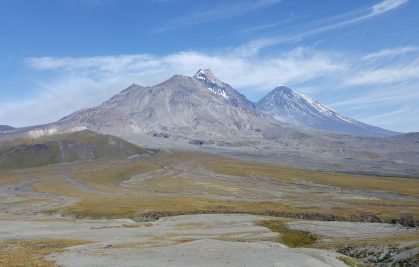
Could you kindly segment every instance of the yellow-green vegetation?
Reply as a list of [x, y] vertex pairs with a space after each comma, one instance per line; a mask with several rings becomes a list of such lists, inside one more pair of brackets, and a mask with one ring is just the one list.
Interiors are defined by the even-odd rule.
[[338, 256], [337, 259], [343, 262], [347, 265], [353, 267], [369, 267], [370, 265], [363, 263], [356, 259], [347, 257], [345, 256]]
[[400, 201], [390, 200], [373, 200], [362, 200], [356, 199], [354, 200], [339, 200], [335, 201], [343, 204], [342, 213], [344, 214], [349, 209], [356, 207], [360, 215], [364, 215], [369, 214], [377, 216], [382, 222], [391, 222], [392, 219], [399, 217], [405, 213], [412, 214], [414, 217], [419, 219], [419, 206], [417, 201], [406, 201], [398, 200]]
[[[141, 220], [152, 220], [162, 216], [208, 213], [240, 213], [319, 220], [338, 220], [357, 221], [370, 218], [388, 222], [397, 219], [406, 214], [412, 215], [414, 220], [419, 221], [419, 203], [413, 198], [402, 198], [407, 195], [419, 197], [419, 180], [398, 178], [365, 176], [352, 174], [309, 171], [276, 166], [257, 162], [240, 160], [208, 154], [185, 152], [163, 152], [131, 159], [105, 159], [22, 169], [0, 170], [0, 186], [17, 184], [28, 179], [32, 184], [33, 190], [38, 193], [31, 198], [10, 204], [30, 204], [41, 201], [47, 201], [39, 194], [48, 193], [48, 199], [53, 199], [54, 195], [69, 197], [78, 201], [71, 205], [46, 211], [76, 218], [129, 218]], [[325, 243], [308, 233], [291, 229], [286, 226], [287, 219], [262, 221], [257, 224], [266, 227], [280, 234], [278, 241], [292, 247], [310, 247], [334, 249], [339, 247], [381, 244], [419, 240], [419, 233], [406, 232], [395, 235], [369, 239], [331, 238]], [[0, 244], [1, 261], [0, 266], [6, 265], [21, 254], [27, 255], [28, 261], [25, 266], [49, 266], [42, 256], [64, 248], [63, 241], [54, 246], [46, 244], [36, 247], [39, 241], [32, 243]], [[121, 226], [126, 228], [149, 227], [152, 223], [136, 223]], [[342, 257], [342, 261], [351, 266], [362, 266], [351, 258]], [[174, 242], [188, 242], [192, 240], [168, 236]], [[225, 236], [221, 238], [241, 241], [239, 237]], [[188, 229], [195, 226], [186, 224], [177, 227]], [[388, 192], [401, 194], [395, 197], [387, 197]], [[130, 246], [145, 246], [145, 244], [130, 244]], [[322, 185], [329, 185], [335, 188], [327, 187]], [[157, 242], [154, 246], [162, 245]]]
[[75, 178], [86, 184], [95, 188], [100, 189], [111, 191], [117, 190], [120, 183], [126, 180], [135, 175], [136, 175], [160, 169], [160, 166], [153, 162], [148, 160], [140, 160], [134, 161], [124, 161], [112, 162], [108, 161], [103, 164], [92, 166], [88, 170], [83, 169], [76, 171]]
[[[350, 220], [359, 221], [361, 215], [373, 215], [386, 222], [399, 218], [405, 213], [412, 214], [417, 221], [419, 217], [419, 206], [416, 201], [398, 200], [340, 198], [339, 188], [367, 191], [376, 190], [381, 192], [386, 191], [419, 197], [419, 180], [411, 179], [362, 176], [358, 175], [309, 171], [275, 166], [256, 162], [240, 160], [208, 154], [185, 152], [160, 152], [152, 156], [145, 156], [138, 159], [99, 160], [88, 162], [71, 163], [20, 170], [0, 171], [0, 183], [5, 180], [9, 184], [29, 177], [33, 182], [33, 189], [40, 193], [49, 193], [81, 200], [74, 205], [52, 211], [77, 217], [106, 218], [134, 217], [150, 212], [159, 212], [169, 215], [200, 213], [245, 213], [314, 219]], [[307, 181], [316, 185], [323, 184], [333, 185], [337, 188], [336, 193], [319, 187], [318, 192], [299, 190], [295, 190], [293, 183]], [[62, 173], [93, 189], [113, 193], [103, 194], [78, 188], [62, 179]], [[123, 182], [136, 175], [144, 175], [149, 178], [130, 181], [129, 186], [122, 186]], [[246, 179], [236, 178], [230, 179], [224, 175], [240, 176]], [[227, 197], [237, 198], [227, 201]]]
[[199, 179], [179, 176], [173, 175], [166, 175], [146, 180], [138, 184], [141, 189], [145, 189], [152, 192], [163, 193], [171, 193], [194, 192], [204, 192], [216, 195], [240, 195], [251, 196], [255, 194], [243, 186], [239, 186], [237, 183], [212, 179]]
[[[287, 180], [296, 178], [329, 185], [346, 188], [369, 190], [379, 190], [411, 195], [419, 197], [419, 180], [415, 179], [387, 177], [380, 177], [340, 173], [313, 171], [299, 169], [287, 167], [280, 167], [259, 162], [239, 160], [211, 155], [197, 154], [193, 158], [212, 172], [223, 174], [250, 177], [252, 176], [265, 177]], [[184, 158], [186, 156], [184, 152]]]
[[57, 180], [46, 180], [33, 186], [37, 192], [46, 192], [81, 199], [81, 201], [71, 206], [48, 212], [57, 212], [62, 214], [81, 218], [85, 217], [90, 218], [132, 218], [152, 212], [160, 212], [166, 215], [172, 215], [204, 213], [243, 213], [264, 215], [270, 212], [282, 214], [286, 214], [292, 210], [292, 212], [311, 214], [314, 209], [311, 207], [303, 207], [291, 209], [288, 205], [279, 203], [244, 201], [230, 201], [204, 198], [194, 197], [172, 196], [134, 195], [130, 194], [124, 195], [99, 195], [77, 190], [68, 185]]
[[91, 160], [105, 158], [122, 158], [133, 155], [147, 153], [144, 149], [114, 136], [98, 134], [90, 131], [84, 131], [46, 136], [35, 139], [26, 138], [9, 141], [0, 142], [0, 169], [23, 168], [33, 167], [66, 162], [73, 162], [79, 160]]
[[43, 198], [31, 198], [29, 199], [18, 200], [11, 203], [14, 204], [28, 204], [40, 202], [45, 202], [49, 201], [49, 199]]
[[277, 232], [281, 235], [278, 238], [278, 242], [279, 242], [293, 248], [298, 247], [306, 247], [311, 245], [316, 242], [317, 238], [313, 235], [307, 232], [296, 230], [291, 229], [287, 226], [285, 221], [279, 220], [265, 220], [257, 222], [257, 225], [269, 228], [272, 232]]
[[159, 212], [166, 215], [198, 214], [203, 213], [238, 213], [265, 214], [268, 210], [272, 209], [280, 211], [289, 209], [280, 204], [270, 203], [237, 202], [227, 201], [222, 201], [210, 199], [187, 197], [146, 196], [121, 196], [117, 197], [111, 196], [112, 197], [94, 198], [86, 198], [82, 201], [70, 207], [63, 208], [55, 211], [65, 215], [74, 216], [80, 218], [86, 217], [91, 218], [132, 218], [153, 212]]
[[328, 238], [328, 242], [316, 242], [313, 247], [321, 249], [339, 249], [347, 247], [360, 247], [389, 245], [397, 243], [416, 241], [419, 240], [419, 232], [414, 232], [400, 233], [397, 235], [385, 236], [381, 237], [367, 238]]
[[363, 151], [362, 153], [366, 156], [371, 159], [377, 159], [380, 155], [380, 154], [375, 152], [369, 151]]
[[7, 185], [16, 183], [20, 181], [25, 177], [25, 173], [21, 171], [13, 170], [0, 170], [0, 186], [5, 186]]
[[54, 253], [60, 252], [69, 247], [92, 243], [91, 241], [77, 240], [44, 239], [40, 240], [24, 241], [16, 241], [0, 242], [0, 266], [20, 266], [24, 267], [29, 266], [35, 266], [39, 267], [50, 266], [55, 266], [54, 262], [46, 260], [44, 256]]
[[180, 239], [175, 239], [174, 241], [175, 243], [180, 244], [191, 242], [196, 240], [197, 239], [185, 238], [178, 238]]

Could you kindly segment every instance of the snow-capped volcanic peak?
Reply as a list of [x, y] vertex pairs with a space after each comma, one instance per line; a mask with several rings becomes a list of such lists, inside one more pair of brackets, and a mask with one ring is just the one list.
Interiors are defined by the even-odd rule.
[[[274, 89], [267, 97], [265, 104], [269, 106], [269, 109], [281, 109], [290, 113], [297, 112], [303, 112], [319, 118], [329, 117], [330, 118], [340, 119], [349, 123], [354, 121], [350, 118], [340, 114], [326, 107], [315, 100], [301, 93], [284, 86], [281, 86]], [[281, 106], [277, 107], [279, 103]]]
[[394, 135], [396, 133], [363, 123], [341, 114], [323, 105], [311, 98], [284, 86], [280, 86], [271, 91], [271, 92], [257, 102], [257, 107], [264, 112], [278, 120], [292, 124], [312, 128], [323, 130], [361, 135], [384, 136]]
[[226, 85], [215, 77], [215, 76], [210, 69], [199, 69], [198, 71], [193, 77], [213, 93], [217, 95], [221, 96], [227, 100], [229, 99], [229, 96], [226, 91]]

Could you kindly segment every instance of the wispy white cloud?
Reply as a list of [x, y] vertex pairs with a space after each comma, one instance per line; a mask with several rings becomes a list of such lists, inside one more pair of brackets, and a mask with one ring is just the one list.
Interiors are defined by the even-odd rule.
[[377, 15], [391, 10], [397, 8], [402, 5], [406, 3], [407, 3], [408, 0], [385, 0], [381, 2], [372, 6], [371, 11], [371, 15]]
[[253, 57], [243, 56], [239, 54], [226, 52], [210, 54], [195, 52], [181, 52], [159, 57], [150, 55], [130, 55], [95, 57], [79, 58], [53, 58], [49, 57], [31, 58], [27, 60], [28, 66], [36, 70], [50, 70], [70, 72], [82, 77], [92, 77], [97, 78], [110, 76], [115, 77], [131, 75], [138, 75], [136, 80], [148, 85], [153, 82], [161, 80], [175, 73], [187, 75], [192, 75], [200, 67], [210, 67], [224, 79], [233, 83], [238, 87], [247, 88], [253, 88], [253, 90], [265, 90], [283, 83], [292, 83], [308, 81], [314, 77], [318, 77], [324, 74], [343, 70], [347, 67], [335, 59], [333, 54], [300, 47], [273, 57]]
[[331, 102], [329, 101], [330, 106], [336, 110], [344, 111], [345, 114], [354, 117], [363, 122], [389, 129], [402, 132], [418, 131], [419, 119], [415, 114], [419, 114], [419, 107], [417, 104], [419, 101], [419, 90], [417, 90], [417, 81], [413, 82], [404, 82], [393, 85], [387, 85], [360, 87], [358, 90], [351, 88], [356, 91], [348, 96], [342, 97]]
[[154, 30], [160, 31], [164, 31], [177, 28], [187, 27], [195, 25], [228, 18], [239, 16], [258, 9], [268, 7], [277, 4], [283, 0], [256, 0], [252, 1], [248, 0], [246, 1], [225, 1], [224, 3], [211, 6], [207, 6], [190, 14], [175, 18], [169, 21], [163, 25]]
[[0, 100], [0, 120], [1, 124], [6, 124], [18, 127], [41, 124], [55, 121], [77, 110], [95, 105], [108, 99], [111, 92], [117, 92], [118, 88], [124, 88], [129, 86], [130, 82], [112, 78], [96, 81], [90, 78], [84, 77], [77, 77], [69, 74], [67, 77], [54, 78], [43, 83], [33, 84], [37, 89], [38, 93], [32, 97], [15, 99], [4, 99]]
[[[419, 92], [416, 87], [419, 80], [419, 58], [398, 56], [395, 52], [391, 61], [372, 60], [365, 63], [356, 60], [381, 51], [354, 57], [352, 53], [322, 51], [304, 47], [300, 47], [274, 55], [262, 56], [257, 54], [253, 56], [243, 55], [234, 50], [220, 51], [212, 54], [193, 51], [175, 53], [163, 56], [145, 54], [74, 58], [70, 57], [48, 57], [30, 58], [26, 60], [27, 66], [34, 71], [47, 72], [50, 78], [37, 85], [39, 94], [34, 97], [26, 99], [0, 101], [0, 121], [18, 126], [54, 121], [76, 110], [96, 105], [135, 82], [144, 85], [153, 85], [161, 82], [174, 74], [193, 75], [198, 68], [210, 67], [218, 77], [246, 95], [256, 98], [261, 96], [278, 85], [286, 85], [296, 89], [310, 88], [313, 97], [322, 96], [319, 101], [331, 103], [333, 108], [341, 112], [353, 115], [358, 119], [372, 118], [373, 114], [363, 115], [357, 111], [370, 110], [372, 105], [377, 112], [383, 105], [400, 105], [419, 101]], [[352, 97], [339, 100], [330, 96], [346, 91]], [[388, 114], [395, 117], [400, 115], [396, 114]], [[387, 51], [397, 50], [393, 48]]]
[[141, 54], [137, 55], [104, 56], [92, 57], [65, 57], [59, 58], [47, 57], [29, 58], [25, 61], [30, 67], [36, 70], [50, 70], [79, 71], [87, 72], [88, 75], [97, 74], [101, 74], [106, 75], [110, 73], [114, 74], [131, 72], [131, 70], [137, 71], [141, 71], [142, 68], [152, 67], [155, 62], [153, 56], [145, 54]]
[[296, 28], [292, 34], [283, 33], [285, 34], [278, 33], [270, 37], [262, 38], [257, 40], [253, 40], [239, 48], [239, 50], [247, 50], [253, 54], [257, 53], [260, 49], [271, 46], [289, 42], [293, 42], [302, 40], [313, 35], [337, 29], [365, 21], [372, 18], [383, 14], [400, 7], [408, 2], [408, 0], [385, 0], [370, 7], [352, 11], [318, 21], [314, 21], [296, 26], [303, 26], [304, 30]]
[[388, 49], [385, 49], [371, 53], [368, 54], [362, 57], [363, 60], [373, 60], [387, 57], [391, 57], [398, 56], [413, 52], [419, 51], [419, 47], [413, 46], [408, 46], [404, 47], [400, 47]]
[[171, 54], [165, 56], [143, 55], [145, 54], [95, 57], [84, 57], [76, 58], [68, 57], [58, 58], [50, 57], [30, 58], [25, 61], [30, 69], [41, 72], [47, 71], [51, 78], [41, 84], [33, 85], [38, 87], [39, 94], [32, 98], [13, 100], [0, 100], [0, 121], [18, 126], [54, 121], [76, 110], [96, 105], [135, 82], [144, 85], [153, 85], [161, 82], [174, 74], [181, 74], [191, 76], [200, 68], [209, 67], [223, 80], [247, 94], [258, 95], [258, 91], [264, 92], [282, 84], [294, 85], [337, 72], [341, 72], [346, 66], [342, 64], [331, 54], [306, 48], [299, 48], [271, 57], [243, 57], [235, 53], [226, 51], [221, 53], [209, 54], [191, 51]]
[[[362, 60], [358, 62], [354, 62], [351, 68], [351, 76], [347, 76], [341, 80], [344, 86], [386, 86], [405, 85], [411, 83], [419, 82], [419, 46], [405, 46], [403, 47], [388, 48], [361, 55], [357, 55], [356, 57]], [[413, 92], [407, 93], [407, 95], [411, 95], [418, 90], [413, 88]]]
[[401, 132], [417, 131], [417, 128], [415, 126], [418, 122], [418, 117], [410, 115], [413, 114], [419, 114], [419, 109], [417, 106], [407, 105], [402, 105], [389, 110], [388, 112], [384, 112], [377, 114], [362, 116], [362, 120], [367, 123], [374, 125], [380, 125], [381, 127], [388, 128], [396, 129]]
[[393, 68], [373, 70], [369, 71], [365, 71], [359, 74], [359, 76], [349, 78], [344, 81], [349, 85], [364, 85], [389, 84], [406, 81], [412, 79], [419, 79], [419, 66], [406, 66], [408, 67], [397, 68], [397, 67]]
[[402, 84], [398, 85], [390, 85], [386, 86], [376, 87], [370, 90], [364, 90], [357, 96], [352, 96], [351, 98], [347, 98], [332, 103], [329, 105], [337, 109], [347, 109], [354, 110], [366, 108], [377, 107], [385, 105], [393, 105], [400, 106], [401, 103], [409, 102], [409, 100], [419, 100], [419, 90], [415, 90], [415, 85], [409, 84]]
[[[163, 56], [145, 55], [147, 54], [74, 58], [70, 57], [58, 58], [50, 57], [30, 58], [26, 60], [27, 66], [36, 71], [47, 71], [52, 78], [42, 84], [35, 85], [40, 93], [35, 97], [24, 100], [0, 101], [0, 121], [18, 126], [54, 121], [76, 110], [96, 105], [135, 82], [144, 85], [153, 85], [161, 82], [174, 74], [181, 74], [191, 76], [200, 68], [211, 68], [219, 78], [231, 84], [246, 94], [269, 90], [279, 85], [286, 84], [295, 84], [342, 71], [346, 66], [340, 63], [330, 54], [306, 48], [299, 48], [271, 57], [266, 58], [242, 56], [236, 53], [227, 51], [213, 54], [209, 54], [197, 52], [181, 52]], [[34, 112], [22, 112], [30, 109]]]

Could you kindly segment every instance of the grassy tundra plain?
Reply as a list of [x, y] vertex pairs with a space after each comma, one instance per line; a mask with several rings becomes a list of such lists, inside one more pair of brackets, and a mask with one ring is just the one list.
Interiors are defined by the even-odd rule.
[[[419, 233], [415, 230], [393, 234], [365, 236], [350, 238], [337, 236], [325, 238], [315, 233], [290, 227], [291, 223], [308, 220], [330, 222], [337, 221], [410, 224], [419, 220], [419, 180], [390, 177], [377, 177], [340, 173], [309, 171], [266, 164], [253, 161], [246, 161], [209, 154], [177, 151], [161, 151], [155, 154], [141, 155], [127, 159], [105, 159], [67, 163], [22, 169], [0, 170], [0, 209], [2, 220], [44, 222], [67, 222], [77, 220], [131, 219], [133, 223], [122, 223], [117, 229], [138, 230], [156, 227], [153, 223], [156, 219], [167, 216], [202, 214], [251, 214], [261, 216], [252, 223], [255, 227], [264, 228], [280, 235], [260, 240], [270, 240], [292, 247], [304, 247], [334, 250], [351, 246], [365, 246], [389, 244], [396, 242], [416, 242], [419, 238]], [[52, 266], [55, 261], [44, 257], [63, 252], [65, 247], [76, 247], [99, 242], [89, 235], [75, 240], [48, 237], [28, 240], [4, 240], [0, 242], [3, 266], [20, 257], [25, 259], [20, 266]], [[158, 237], [159, 243], [163, 240], [172, 244], [184, 244], [198, 239], [189, 235], [181, 236], [169, 232], [165, 237]], [[235, 233], [226, 233], [213, 239], [224, 241], [249, 242], [242, 236], [250, 233], [242, 231], [240, 236]], [[215, 225], [198, 224], [191, 222], [182, 223], [175, 227], [176, 231], [199, 228], [207, 229]], [[119, 249], [138, 248], [138, 242], [114, 245]], [[341, 257], [341, 262], [349, 262], [353, 259]]]
[[74, 204], [56, 209], [48, 209], [40, 212], [54, 213], [81, 218], [132, 218], [148, 212], [158, 212], [169, 215], [201, 213], [246, 213], [262, 215], [278, 215], [297, 218], [306, 214], [314, 218], [328, 220], [363, 221], [362, 216], [372, 216], [377, 220], [388, 223], [405, 215], [413, 216], [415, 220], [419, 220], [419, 206], [417, 202], [419, 195], [419, 180], [389, 177], [378, 177], [300, 170], [200, 153], [163, 151], [156, 154], [127, 160], [101, 160], [24, 169], [0, 171], [0, 181], [3, 186], [17, 184], [23, 180], [30, 181], [31, 189], [38, 197], [15, 201], [15, 205], [39, 201], [41, 195], [49, 196], [41, 199], [46, 202], [54, 196], [62, 196], [78, 200]]

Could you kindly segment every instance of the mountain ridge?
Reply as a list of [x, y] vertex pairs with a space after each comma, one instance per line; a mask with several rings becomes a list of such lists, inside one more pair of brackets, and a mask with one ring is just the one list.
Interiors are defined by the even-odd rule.
[[[198, 137], [202, 135], [219, 136], [227, 135], [236, 136], [257, 135], [261, 137], [257, 130], [261, 117], [273, 123], [277, 122], [261, 112], [257, 112], [246, 98], [228, 85], [220, 82], [214, 83], [215, 78], [207, 79], [207, 77], [201, 76], [205, 81], [192, 77], [174, 74], [171, 78], [156, 85], [144, 87], [134, 84], [96, 107], [81, 110], [73, 113], [61, 119], [58, 123], [67, 127], [78, 127], [83, 126], [93, 130], [102, 130], [107, 127], [111, 131], [124, 129], [129, 131], [157, 135], [167, 135], [168, 131], [172, 135]], [[207, 87], [209, 82], [213, 85], [220, 86], [215, 89], [224, 90], [228, 98], [216, 93]]]
[[[142, 86], [134, 83], [98, 106], [83, 109], [72, 113], [58, 120], [58, 124], [72, 123], [73, 127], [86, 127], [90, 124], [92, 131], [104, 127], [109, 128], [113, 125], [122, 129], [142, 132], [146, 131], [147, 126], [135, 119], [134, 115], [141, 117], [147, 116], [151, 118], [156, 114], [156, 110], [159, 105], [155, 99], [155, 95], [165, 87], [177, 86], [177, 97], [185, 99], [195, 94], [211, 98], [219, 105], [225, 103], [242, 110], [234, 113], [246, 113], [257, 117], [270, 116], [278, 123], [313, 129], [348, 134], [372, 136], [389, 136], [399, 134], [394, 132], [360, 122], [332, 110], [309, 97], [284, 86], [277, 87], [255, 103], [251, 101], [228, 84], [219, 80], [210, 69], [199, 69], [192, 77], [181, 75], [174, 75], [167, 80], [153, 86]], [[120, 103], [125, 102], [125, 106], [145, 106], [145, 102], [154, 99], [154, 104], [142, 109], [122, 108]], [[272, 95], [280, 90], [282, 96], [294, 97], [288, 102], [282, 97], [272, 99]], [[106, 121], [92, 119], [99, 114], [107, 117]], [[166, 105], [176, 104], [177, 100], [173, 98], [174, 94], [166, 97], [172, 98]], [[195, 127], [197, 122], [189, 119], [189, 125]], [[194, 102], [186, 101], [185, 106], [193, 106]], [[292, 105], [301, 108], [289, 111]], [[153, 127], [150, 131], [158, 132], [160, 130]], [[206, 105], [206, 102], [198, 101], [200, 105]], [[238, 118], [235, 123], [241, 124]], [[149, 93], [139, 93], [145, 90]], [[138, 101], [126, 100], [130, 98]], [[163, 124], [160, 128], [167, 128]], [[188, 96], [183, 93], [188, 91]], [[184, 123], [185, 128], [189, 126]], [[165, 114], [160, 114], [163, 118]], [[192, 88], [195, 90], [186, 90]], [[143, 97], [144, 101], [139, 99]]]
[[146, 153], [147, 151], [133, 144], [114, 136], [95, 133], [87, 130], [77, 131], [77, 132], [48, 135], [35, 138], [16, 139], [11, 141], [0, 142], [0, 169], [21, 168], [33, 167], [68, 162], [115, 158], [123, 158]]
[[367, 124], [361, 122], [339, 113], [327, 107], [315, 100], [301, 93], [284, 86], [281, 86], [274, 89], [256, 103], [257, 107], [262, 111], [280, 121], [300, 126], [321, 130], [348, 134], [372, 136], [390, 136], [398, 134], [398, 133]]
[[7, 125], [0, 125], [0, 132], [6, 131], [10, 131], [15, 129], [17, 128]]
[[[292, 125], [277, 120], [257, 108], [253, 109], [237, 101], [231, 102], [222, 95], [214, 93], [206, 84], [193, 77], [178, 75], [174, 75], [170, 79], [153, 86], [142, 86], [134, 84], [97, 106], [77, 111], [54, 123], [22, 128], [0, 133], [0, 140], [54, 135], [58, 133], [77, 131], [85, 129], [104, 134], [111, 134], [141, 146], [146, 147], [169, 149], [189, 149], [219, 153], [238, 157], [283, 164], [300, 168], [342, 171], [383, 175], [394, 175], [414, 177], [419, 176], [419, 143], [415, 135], [409, 135], [409, 138], [396, 138], [361, 136], [325, 131]], [[224, 91], [227, 87], [217, 82]]]
[[204, 86], [209, 90], [215, 94], [222, 97], [230, 103], [236, 106], [239, 106], [243, 108], [255, 109], [255, 103], [249, 100], [245, 96], [234, 89], [228, 84], [223, 82], [218, 79], [210, 69], [199, 69], [193, 77], [193, 78], [197, 80]]

